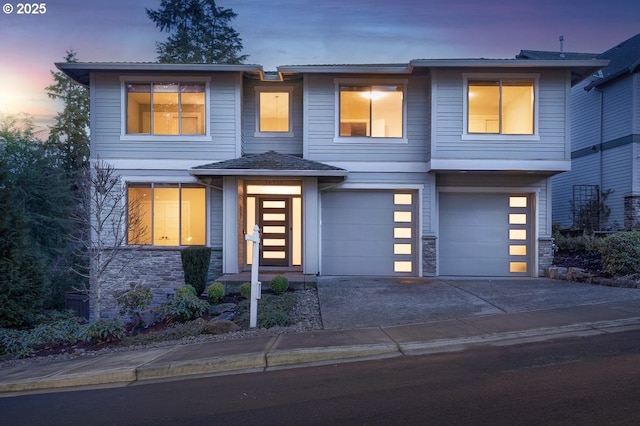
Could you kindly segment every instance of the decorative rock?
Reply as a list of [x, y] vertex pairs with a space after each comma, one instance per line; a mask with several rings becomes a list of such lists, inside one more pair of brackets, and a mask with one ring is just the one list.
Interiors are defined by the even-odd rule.
[[228, 320], [211, 320], [204, 325], [203, 330], [203, 334], [210, 334], [214, 335], [227, 333], [240, 330], [239, 326], [233, 322]]

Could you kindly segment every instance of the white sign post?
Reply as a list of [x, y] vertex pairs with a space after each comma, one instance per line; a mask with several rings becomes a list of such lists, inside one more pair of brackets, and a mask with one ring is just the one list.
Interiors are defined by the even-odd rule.
[[252, 256], [251, 279], [250, 315], [250, 328], [255, 328], [257, 325], [257, 300], [261, 298], [261, 283], [258, 279], [259, 261], [260, 228], [255, 224], [252, 236], [246, 233], [245, 240], [252, 242]]

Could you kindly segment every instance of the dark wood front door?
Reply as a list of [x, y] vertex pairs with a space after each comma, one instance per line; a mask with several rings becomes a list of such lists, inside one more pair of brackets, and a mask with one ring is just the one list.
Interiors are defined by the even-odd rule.
[[260, 197], [258, 203], [258, 222], [261, 232], [260, 261], [260, 266], [289, 266], [290, 238], [290, 198], [284, 197]]

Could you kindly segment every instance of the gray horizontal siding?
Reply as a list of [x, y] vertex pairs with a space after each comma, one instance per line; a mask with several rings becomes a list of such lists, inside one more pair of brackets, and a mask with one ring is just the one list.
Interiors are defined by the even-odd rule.
[[92, 90], [93, 103], [92, 118], [93, 122], [91, 147], [93, 158], [99, 156], [104, 159], [115, 158], [142, 159], [174, 159], [183, 160], [198, 159], [204, 161], [234, 158], [236, 151], [236, 137], [240, 125], [236, 122], [239, 115], [239, 105], [237, 91], [240, 80], [239, 75], [232, 73], [226, 73], [211, 75], [210, 92], [210, 120], [207, 124], [210, 129], [211, 140], [203, 141], [189, 141], [188, 136], [179, 141], [156, 140], [146, 137], [130, 140], [121, 140], [122, 113], [120, 76], [115, 73], [101, 73], [94, 76]]
[[[540, 73], [538, 106], [539, 130], [540, 141], [509, 140], [505, 138], [490, 140], [463, 140], [464, 113], [463, 109], [464, 89], [463, 75], [460, 70], [443, 71], [438, 71], [435, 80], [435, 116], [432, 143], [432, 158], [471, 159], [566, 160], [566, 145], [567, 93], [566, 89], [567, 77], [564, 72], [527, 70], [527, 73]], [[492, 74], [485, 72], [488, 77]]]
[[585, 91], [584, 86], [590, 81], [586, 81], [572, 88], [571, 95], [571, 148], [572, 152], [584, 149], [588, 149], [600, 143], [600, 134], [601, 112], [600, 104], [601, 92], [597, 90]]
[[603, 175], [602, 186], [602, 191], [611, 191], [606, 200], [606, 204], [611, 210], [607, 223], [607, 227], [616, 230], [624, 227], [624, 195], [631, 195], [631, 180], [632, 158], [633, 146], [629, 144], [614, 149], [608, 150], [602, 152]]
[[[384, 78], [398, 80], [408, 80], [406, 98], [407, 109], [406, 126], [408, 143], [386, 143], [379, 139], [372, 138], [370, 143], [337, 143], [333, 141], [336, 134], [336, 96], [334, 79], [340, 76], [308, 75], [305, 78], [306, 99], [305, 138], [307, 158], [318, 161], [427, 161], [427, 129], [429, 124], [428, 107], [429, 98], [426, 76], [409, 76], [403, 75]], [[374, 81], [378, 84], [383, 84], [385, 79], [368, 76], [362, 76], [363, 81], [367, 82]]]
[[600, 176], [599, 172], [600, 166], [599, 155], [592, 155], [572, 160], [572, 170], [553, 177], [552, 179], [553, 207], [553, 223], [559, 224], [563, 227], [571, 227], [573, 224], [573, 214], [572, 210], [573, 190], [573, 185], [600, 185]]
[[[254, 80], [245, 80], [243, 92], [243, 153], [251, 154], [260, 153], [270, 150], [274, 150], [281, 153], [293, 155], [303, 155], [302, 139], [303, 133], [303, 86], [301, 81], [297, 81], [281, 83], [267, 83]], [[293, 134], [293, 137], [256, 137], [256, 117], [257, 113], [256, 96], [256, 87], [264, 87], [275, 88], [283, 86], [293, 87], [292, 100], [292, 108], [290, 112], [290, 117]]]

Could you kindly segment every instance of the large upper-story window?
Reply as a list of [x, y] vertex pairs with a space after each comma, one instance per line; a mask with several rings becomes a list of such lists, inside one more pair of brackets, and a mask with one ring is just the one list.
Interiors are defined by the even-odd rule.
[[535, 80], [526, 78], [511, 78], [495, 79], [491, 78], [473, 79], [469, 78], [467, 82], [467, 134], [531, 135], [535, 134]]
[[135, 135], [141, 134], [148, 135], [206, 135], [206, 84], [202, 82], [168, 82], [125, 82], [126, 100], [126, 134]]
[[206, 190], [203, 186], [184, 184], [154, 184], [129, 184], [127, 193], [128, 203], [128, 243], [134, 245], [176, 246], [206, 245]]
[[258, 136], [281, 136], [292, 135], [291, 120], [291, 109], [292, 93], [293, 89], [289, 87], [268, 88], [262, 87], [256, 87], [257, 118], [256, 127]]
[[372, 85], [349, 84], [341, 83], [339, 87], [339, 136], [345, 138], [353, 137], [366, 138], [403, 138], [404, 126], [404, 84]]

